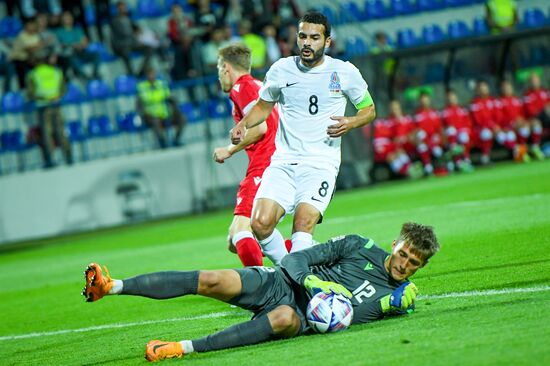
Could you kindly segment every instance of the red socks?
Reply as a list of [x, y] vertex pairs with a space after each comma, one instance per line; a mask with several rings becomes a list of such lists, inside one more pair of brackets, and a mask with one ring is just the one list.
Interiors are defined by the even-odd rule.
[[236, 247], [237, 253], [241, 261], [244, 266], [263, 266], [263, 257], [262, 252], [258, 243], [255, 239], [248, 237], [244, 237], [236, 242]]

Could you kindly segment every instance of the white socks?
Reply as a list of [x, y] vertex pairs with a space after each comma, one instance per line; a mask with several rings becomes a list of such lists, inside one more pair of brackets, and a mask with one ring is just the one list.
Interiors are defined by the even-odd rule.
[[116, 294], [120, 294], [123, 288], [123, 282], [124, 281], [120, 280], [113, 279], [113, 285], [109, 292], [110, 295]]
[[312, 234], [304, 232], [296, 232], [291, 236], [292, 244], [291, 253], [292, 253], [303, 250], [309, 248], [313, 245]]
[[192, 341], [188, 340], [184, 340], [179, 342], [182, 346], [183, 352], [184, 354], [188, 354], [194, 352]]
[[258, 240], [259, 244], [261, 245], [263, 252], [276, 266], [279, 266], [282, 259], [287, 253], [283, 237], [280, 232], [276, 229], [274, 229], [273, 233], [268, 237], [262, 240]]

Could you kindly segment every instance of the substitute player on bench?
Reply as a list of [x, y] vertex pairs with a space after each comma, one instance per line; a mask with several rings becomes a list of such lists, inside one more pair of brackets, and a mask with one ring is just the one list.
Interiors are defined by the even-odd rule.
[[373, 240], [356, 235], [347, 235], [334, 238], [325, 243], [285, 256], [281, 268], [261, 267], [249, 267], [233, 270], [193, 271], [174, 271], [150, 273], [122, 280], [114, 280], [103, 274], [98, 264], [92, 262], [85, 271], [86, 283], [83, 294], [89, 302], [96, 301], [107, 295], [132, 295], [163, 299], [195, 294], [217, 299], [254, 312], [252, 320], [238, 324], [202, 338], [177, 342], [150, 341], [146, 347], [146, 357], [150, 362], [181, 356], [194, 352], [205, 352], [258, 343], [279, 338], [288, 338], [302, 334], [308, 330], [305, 316], [307, 304], [313, 293], [321, 291], [342, 294], [350, 298], [354, 309], [353, 324], [370, 322], [391, 315], [402, 314], [412, 306], [418, 292], [414, 284], [407, 280], [439, 250], [439, 244], [431, 227], [413, 223], [404, 223], [399, 236], [393, 243], [391, 254], [376, 245]]

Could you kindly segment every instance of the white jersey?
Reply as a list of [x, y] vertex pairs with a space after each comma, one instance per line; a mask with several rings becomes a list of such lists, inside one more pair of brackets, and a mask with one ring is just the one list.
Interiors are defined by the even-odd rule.
[[346, 96], [355, 105], [359, 104], [364, 98], [367, 92], [367, 84], [356, 67], [350, 63], [339, 60], [325, 55], [323, 63], [316, 67], [308, 68], [302, 65], [298, 56], [293, 56], [281, 59], [272, 65], [267, 74], [262, 87], [259, 92], [260, 98], [268, 102], [277, 102], [279, 106], [279, 125], [276, 137], [276, 149], [271, 162], [326, 164], [332, 165], [338, 170], [340, 165], [341, 157], [340, 147], [342, 138], [330, 138], [327, 133], [327, 127], [338, 122], [329, 118], [333, 116], [344, 116], [347, 102]]

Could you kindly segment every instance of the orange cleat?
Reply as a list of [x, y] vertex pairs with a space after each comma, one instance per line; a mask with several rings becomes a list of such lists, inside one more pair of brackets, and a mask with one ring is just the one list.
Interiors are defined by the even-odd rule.
[[113, 285], [113, 281], [110, 276], [108, 270], [105, 265], [104, 268], [106, 275], [103, 275], [100, 265], [94, 263], [90, 263], [87, 267], [84, 272], [86, 282], [82, 295], [86, 297], [86, 302], [93, 302], [98, 300], [108, 294], [111, 289]]
[[180, 358], [184, 355], [182, 347], [179, 342], [167, 342], [156, 340], [154, 340], [147, 343], [145, 357], [147, 361], [154, 362], [163, 360], [169, 358]]

